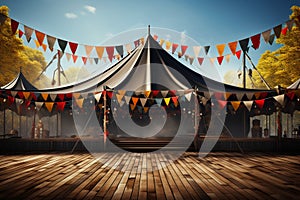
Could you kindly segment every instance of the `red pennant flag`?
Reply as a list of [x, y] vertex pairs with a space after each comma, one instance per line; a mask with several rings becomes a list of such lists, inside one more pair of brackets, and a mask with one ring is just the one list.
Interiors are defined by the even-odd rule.
[[76, 63], [78, 56], [76, 55], [72, 55], [73, 62]]
[[228, 101], [217, 100], [219, 104], [220, 109], [222, 109], [226, 106], [227, 102]]
[[84, 64], [85, 65], [87, 61], [87, 57], [82, 57], [82, 60]]
[[65, 106], [66, 102], [56, 102], [57, 106], [57, 110], [59, 111], [63, 111]]
[[293, 92], [289, 92], [291, 93], [287, 93], [286, 96], [288, 96], [289, 99], [292, 100], [294, 99], [295, 93]]
[[235, 54], [238, 59], [240, 59], [241, 54], [241, 50], [240, 50], [235, 53], [237, 54]]
[[19, 24], [20, 23], [12, 19], [11, 20], [11, 28], [12, 34], [13, 36], [16, 32], [18, 28]]
[[111, 62], [112, 62], [114, 51], [114, 46], [108, 46], [110, 47], [106, 47], [106, 51], [108, 55], [108, 57], [110, 61]]
[[41, 46], [42, 46], [44, 38], [45, 38], [45, 34], [36, 30], [35, 29], [35, 33], [38, 41]]
[[171, 90], [169, 91], [170, 95], [171, 96], [175, 96], [176, 94], [176, 90]]
[[14, 100], [15, 98], [11, 96], [8, 96], [8, 101], [10, 106], [12, 103], [14, 103]]
[[107, 95], [111, 100], [113, 96], [113, 92], [111, 91], [106, 91]]
[[221, 57], [217, 57], [217, 58], [219, 65], [221, 65], [223, 60], [224, 56], [219, 56]]
[[181, 45], [181, 49], [182, 57], [184, 55], [188, 47], [187, 45]]
[[58, 98], [62, 101], [64, 101], [64, 96], [66, 95], [62, 94], [57, 94]]
[[78, 44], [77, 43], [69, 42], [69, 46], [73, 54], [75, 54], [76, 50], [77, 50]]
[[261, 34], [258, 34], [253, 36], [252, 35], [251, 39], [253, 46], [254, 49], [258, 49], [260, 45], [260, 38]]
[[20, 91], [16, 94], [18, 94], [19, 98], [23, 99], [24, 97], [23, 93], [24, 92]]
[[137, 41], [134, 41], [135, 48], [137, 48], [139, 46], [140, 42], [140, 40], [135, 40]]
[[172, 53], [173, 55], [176, 50], [178, 46], [178, 44], [173, 43], [172, 46]]
[[267, 97], [268, 93], [266, 92], [261, 92], [259, 97], [261, 98], [259, 99], [265, 99]]
[[262, 109], [264, 105], [265, 100], [263, 99], [259, 100], [255, 100], [255, 102], [258, 107], [258, 108]]
[[204, 60], [204, 59], [205, 58], [199, 57], [197, 58], [200, 65], [202, 65], [202, 64]]
[[152, 90], [153, 97], [156, 97], [158, 95], [159, 91], [160, 90]]
[[157, 40], [158, 38], [157, 34], [156, 36], [155, 34], [153, 37], [154, 40]]
[[281, 33], [282, 35], [286, 35], [288, 28], [289, 27], [286, 27], [282, 29]]
[[21, 38], [23, 36], [24, 32], [21, 30], [18, 31], [19, 38]]

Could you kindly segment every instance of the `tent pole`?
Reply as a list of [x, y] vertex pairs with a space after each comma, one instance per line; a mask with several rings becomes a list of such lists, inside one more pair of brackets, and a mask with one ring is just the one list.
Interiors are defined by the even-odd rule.
[[19, 131], [21, 137], [22, 135], [21, 133], [22, 129], [21, 116], [21, 114], [20, 112], [19, 119]]
[[56, 120], [57, 126], [56, 135], [56, 139], [58, 136], [58, 128], [59, 130], [58, 123], [59, 121], [58, 116], [58, 112], [57, 114], [56, 117], [57, 115]]
[[3, 126], [4, 136], [6, 133], [6, 109], [4, 109], [3, 113], [4, 111], [3, 116], [4, 121]]
[[106, 108], [107, 104], [106, 91], [104, 90], [105, 91], [103, 96], [104, 106], [104, 111], [103, 124], [104, 138], [104, 145], [106, 142], [107, 127], [106, 125], [107, 117], [107, 112]]
[[243, 53], [243, 88], [246, 88], [246, 54], [244, 50]]
[[61, 66], [61, 61], [60, 63], [61, 57], [60, 52], [58, 52], [58, 60], [57, 64], [58, 76], [58, 86], [61, 86], [61, 68], [60, 70]]
[[12, 110], [11, 111], [11, 130], [13, 130], [14, 124], [13, 126], [14, 122], [14, 114]]

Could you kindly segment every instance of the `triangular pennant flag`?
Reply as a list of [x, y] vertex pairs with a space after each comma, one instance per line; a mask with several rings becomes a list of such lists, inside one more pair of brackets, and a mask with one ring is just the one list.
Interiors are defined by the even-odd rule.
[[39, 42], [37, 41], [39, 40], [34, 40], [36, 47], [37, 48], [41, 47], [40, 46]]
[[51, 100], [54, 101], [55, 101], [55, 100], [57, 96], [57, 94], [51, 94], [49, 95]]
[[285, 36], [288, 30], [288, 27], [286, 27], [282, 29], [281, 34]]
[[206, 55], [208, 54], [210, 47], [211, 46], [204, 46], [204, 50]]
[[173, 43], [172, 46], [172, 54], [174, 54], [178, 46], [178, 44]]
[[49, 94], [47, 93], [41, 93], [41, 95], [45, 102], [46, 101], [47, 101]]
[[248, 93], [250, 92], [246, 93], [246, 95], [249, 101], [250, 100], [253, 98], [253, 93]]
[[51, 112], [54, 104], [53, 102], [45, 102], [45, 105], [48, 111]]
[[253, 103], [253, 101], [243, 101], [244, 104], [250, 113]]
[[273, 30], [276, 36], [276, 38], [280, 38], [282, 28], [282, 24], [278, 25], [277, 26], [273, 28]]
[[31, 93], [29, 92], [24, 92], [23, 90], [23, 97], [24, 95], [25, 99], [29, 99]]
[[126, 91], [127, 90], [118, 90], [118, 93], [123, 96], [125, 95]]
[[60, 99], [58, 100], [64, 101], [65, 95], [66, 94], [57, 94], [57, 97]]
[[73, 62], [76, 63], [78, 56], [76, 55], [72, 55]]
[[104, 51], [104, 47], [100, 46], [97, 46], [95, 47], [96, 51], [97, 54], [99, 59], [101, 59], [103, 55]]
[[140, 41], [139, 40], [135, 40], [137, 41], [134, 41], [135, 48], [136, 48], [140, 45]]
[[185, 94], [185, 98], [190, 102], [192, 94], [192, 92]]
[[52, 51], [53, 51], [54, 43], [55, 45], [56, 38], [48, 35], [47, 36], [48, 48]]
[[175, 107], [179, 106], [178, 105], [178, 97], [176, 96], [172, 97], [171, 98]]
[[202, 104], [205, 106], [207, 103], [209, 99], [208, 99], [204, 97], [202, 97], [201, 100]]
[[146, 113], [147, 113], [149, 109], [149, 107], [144, 107], [143, 109], [145, 114]]
[[140, 38], [140, 42], [143, 46], [144, 44], [144, 38]]
[[8, 101], [10, 106], [12, 103], [14, 103], [15, 99], [14, 97], [10, 96], [8, 96]]
[[175, 96], [176, 94], [176, 90], [169, 90], [170, 97], [171, 96]]
[[286, 93], [286, 96], [291, 100], [293, 100], [295, 96], [295, 93], [293, 92], [288, 92], [290, 93]]
[[289, 31], [291, 31], [294, 23], [294, 20], [288, 20], [286, 23], [286, 25]]
[[46, 44], [42, 44], [42, 47], [44, 51], [45, 53], [47, 49], [47, 45]]
[[59, 46], [62, 52], [64, 52], [68, 42], [64, 40], [60, 39], [57, 39]]
[[189, 61], [190, 65], [192, 65], [194, 60], [194, 57], [193, 56], [189, 56]]
[[181, 51], [182, 55], [184, 55], [188, 47], [187, 45], [181, 45]]
[[72, 54], [68, 53], [65, 54], [68, 62], [69, 62]]
[[139, 99], [140, 98], [135, 97], [132, 97], [132, 101], [134, 105], [136, 105]]
[[125, 45], [126, 50], [128, 54], [130, 54], [132, 50], [131, 44], [129, 43]]
[[91, 65], [92, 63], [93, 65], [93, 60], [95, 59], [91, 58], [88, 58], [88, 59]]
[[117, 52], [118, 52], [118, 53], [123, 59], [124, 50], [123, 49], [123, 45], [120, 45], [115, 47]]
[[237, 93], [235, 94], [237, 98], [239, 101], [242, 100], [242, 99], [244, 95], [244, 93]]
[[95, 46], [85, 45], [84, 45], [87, 57], [89, 57], [94, 47]]
[[231, 104], [235, 111], [237, 111], [241, 102], [239, 101], [231, 101]]
[[223, 56], [224, 51], [226, 44], [220, 44], [216, 45], [217, 50], [219, 54], [219, 56]]
[[156, 98], [155, 100], [158, 105], [161, 105], [163, 99], [161, 98]]
[[165, 104], [168, 106], [170, 102], [170, 99], [172, 98], [164, 98]]
[[99, 58], [94, 58], [95, 65], [96, 64], [98, 64], [99, 60]]
[[284, 102], [284, 94], [283, 94], [273, 97], [279, 104], [283, 106]]
[[135, 108], [137, 106], [133, 104], [132, 104], [130, 104], [130, 108], [132, 112]]
[[152, 90], [152, 94], [154, 98], [155, 97], [158, 95], [159, 91], [160, 90]]
[[106, 91], [107, 96], [111, 99], [112, 99], [114, 93], [112, 92], [114, 91]]
[[160, 39], [160, 43], [159, 41], [160, 46], [164, 46], [163, 45], [165, 41], [164, 39]]
[[189, 55], [185, 55], [185, 61], [188, 61], [189, 57]]
[[59, 111], [63, 111], [66, 104], [66, 102], [56, 102], [58, 112]]
[[238, 59], [240, 59], [241, 54], [241, 50], [240, 50], [235, 53], [237, 54], [235, 54]]
[[225, 92], [224, 95], [224, 99], [227, 100], [229, 99], [232, 94], [233, 93], [227, 92]]
[[229, 63], [231, 55], [232, 54], [227, 54], [225, 57], [227, 63]]
[[73, 98], [78, 99], [80, 98], [81, 94], [82, 93], [73, 93]]
[[122, 100], [123, 96], [118, 94], [116, 94], [116, 97], [119, 104], [120, 104], [120, 103]]
[[122, 107], [124, 105], [125, 101], [121, 100], [119, 103], [120, 107]]
[[95, 98], [97, 102], [99, 102], [102, 94], [101, 92], [99, 93], [94, 94], [94, 98]]
[[106, 46], [106, 51], [109, 59], [111, 63], [113, 58], [114, 52], [114, 46], [108, 46], [107, 48]]
[[271, 29], [264, 31], [262, 34], [263, 37], [265, 42], [268, 43], [270, 38], [271, 30]]
[[255, 100], [255, 104], [259, 107], [258, 108], [262, 109], [264, 105], [265, 100], [263, 99], [259, 100]]
[[169, 92], [168, 90], [164, 90], [166, 91], [161, 91], [162, 96], [165, 97], [166, 97]]
[[195, 57], [198, 57], [199, 54], [201, 49], [201, 46], [193, 46], [193, 49]]
[[217, 58], [219, 65], [221, 65], [223, 60], [224, 56], [219, 56], [221, 57], [217, 57]]
[[158, 37], [157, 35], [154, 35], [153, 38], [155, 41], [159, 38]]
[[[11, 91], [11, 95], [14, 97], [19, 93], [16, 91]], [[20, 98], [21, 98], [21, 97], [20, 96]]]
[[169, 50], [171, 47], [172, 43], [170, 41], [166, 41], [166, 50]]
[[25, 25], [24, 24], [24, 29], [27, 42], [29, 43], [31, 39], [31, 37], [33, 33], [33, 29]]
[[35, 102], [35, 106], [38, 112], [40, 109], [41, 109], [44, 104], [44, 102]]
[[140, 98], [140, 100], [142, 107], [144, 107], [147, 101], [147, 98]]
[[249, 38], [244, 38], [246, 39], [239, 40], [239, 42], [241, 49], [245, 52], [249, 51], [248, 50], [248, 48]]
[[275, 39], [275, 34], [271, 34], [273, 35], [270, 35], [269, 42], [270, 45], [272, 45]]
[[83, 60], [84, 65], [86, 65], [87, 59], [87, 57], [82, 57], [82, 62]]
[[146, 96], [148, 98], [151, 93], [151, 91], [144, 91], [145, 98]]
[[213, 57], [211, 58], [209, 58], [211, 64], [214, 65], [215, 59], [217, 58]]
[[36, 30], [35, 29], [35, 34], [38, 41], [40, 45], [40, 47], [43, 43], [45, 36], [45, 34]]
[[80, 98], [82, 99], [75, 99], [76, 103], [80, 109], [81, 108], [83, 107], [84, 98]]
[[202, 64], [204, 60], [204, 58], [203, 57], [199, 57], [197, 58], [198, 60], [199, 65], [203, 65]]
[[74, 55], [77, 49], [78, 45], [77, 43], [69, 42], [69, 46], [71, 50], [71, 51]]
[[131, 97], [129, 96], [124, 96], [125, 101], [127, 105], [128, 105], [131, 99]]
[[20, 39], [23, 35], [24, 34], [22, 30], [18, 30], [18, 35]]
[[19, 97], [19, 98], [23, 99], [24, 97], [23, 93], [24, 92], [21, 91], [17, 92], [17, 93]]
[[258, 92], [256, 93], [254, 93], [255, 99], [259, 99], [260, 95], [260, 93]]
[[13, 36], [16, 32], [18, 28], [19, 24], [19, 22], [18, 22], [13, 19], [11, 19], [11, 28], [12, 34]]
[[227, 105], [227, 101], [217, 100], [217, 101], [219, 105], [220, 109], [222, 109]]
[[228, 43], [228, 45], [233, 55], [237, 54], [236, 53], [237, 43], [237, 41], [232, 42]]
[[255, 35], [251, 37], [251, 41], [253, 45], [254, 50], [255, 49], [258, 49], [260, 45], [260, 36], [262, 35], [258, 34], [256, 35]]

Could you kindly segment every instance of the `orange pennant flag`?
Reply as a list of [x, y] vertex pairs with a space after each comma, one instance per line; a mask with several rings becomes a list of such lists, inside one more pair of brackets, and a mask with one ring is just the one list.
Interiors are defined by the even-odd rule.
[[74, 63], [76, 63], [78, 56], [73, 54], [72, 53], [72, 58]]
[[166, 41], [166, 50], [169, 50], [171, 46], [172, 43], [170, 41]]
[[42, 98], [46, 101], [47, 101], [49, 94], [45, 93], [41, 93]]
[[24, 95], [25, 99], [28, 99], [30, 96], [30, 92], [23, 92], [23, 97]]
[[118, 90], [118, 93], [123, 96], [125, 95], [126, 91], [127, 90]]
[[222, 56], [223, 55], [226, 44], [220, 44], [216, 45], [217, 51], [218, 49], [219, 56]]
[[135, 109], [136, 105], [132, 104], [130, 104], [130, 107], [132, 111]]
[[116, 94], [116, 97], [119, 104], [120, 104], [120, 103], [122, 100], [123, 96], [118, 94]]
[[228, 45], [233, 55], [237, 54], [236, 53], [237, 43], [237, 41], [232, 42], [228, 43]]
[[42, 47], [44, 51], [45, 53], [47, 49], [47, 45], [46, 44], [42, 44]]
[[45, 105], [48, 111], [51, 112], [54, 104], [53, 102], [45, 102]]
[[82, 99], [75, 99], [76, 103], [80, 109], [81, 107], [82, 109], [84, 98], [80, 98]]
[[85, 45], [85, 48], [87, 56], [89, 57], [94, 47], [94, 46]]
[[148, 98], [151, 92], [152, 91], [144, 91], [145, 98], [146, 96]]
[[231, 55], [232, 54], [227, 54], [225, 57], [227, 63], [229, 63]]
[[149, 109], [149, 107], [144, 107], [144, 112], [147, 113]]
[[95, 48], [96, 50], [96, 54], [97, 52], [98, 58], [100, 58], [101, 59], [103, 55], [104, 51], [104, 47], [100, 46], [96, 46]]
[[178, 105], [178, 97], [176, 95], [175, 97], [171, 97], [175, 107], [179, 106]]
[[40, 46], [39, 42], [36, 40], [34, 40], [36, 47], [37, 48], [41, 47]]
[[159, 41], [160, 46], [164, 46], [163, 45], [165, 41], [164, 39], [160, 39], [160, 43]]
[[43, 43], [44, 37], [45, 39], [45, 34], [36, 30], [35, 31], [36, 37], [40, 45], [44, 44]]
[[232, 105], [235, 111], [237, 111], [241, 102], [239, 101], [231, 101], [231, 105]]
[[181, 51], [182, 55], [184, 55], [188, 47], [187, 45], [181, 45]]
[[132, 102], [133, 100], [134, 105], [136, 105], [139, 99], [139, 98], [136, 97], [132, 97]]
[[82, 95], [79, 93], [73, 93], [73, 97], [76, 99], [80, 99], [78, 98]]

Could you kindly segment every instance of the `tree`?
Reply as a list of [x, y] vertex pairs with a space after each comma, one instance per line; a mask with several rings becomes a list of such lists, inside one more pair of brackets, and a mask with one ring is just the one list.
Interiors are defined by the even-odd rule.
[[[9, 10], [7, 6], [0, 6], [0, 14], [4, 15], [7, 17], [5, 21], [0, 24], [0, 53], [1, 57], [0, 62], [0, 87], [6, 84], [16, 77], [22, 66], [22, 71], [26, 78], [33, 84], [37, 86], [45, 86], [42, 82], [39, 83], [34, 81], [38, 76], [42, 69], [46, 66], [46, 62], [42, 52], [36, 50], [24, 45], [22, 40], [17, 35], [12, 33], [11, 26], [11, 21], [8, 14]], [[43, 77], [44, 82], [46, 77]]]
[[[289, 18], [295, 21], [295, 25], [292, 30], [287, 32], [286, 35], [281, 34], [280, 38], [276, 39], [276, 43], [282, 44], [282, 46], [273, 52], [267, 51], [263, 54], [259, 60], [257, 67], [258, 70], [269, 84], [273, 88], [279, 85], [286, 87], [290, 85], [294, 82], [299, 79], [300, 65], [300, 7], [296, 6], [291, 6], [292, 13]], [[254, 70], [253, 75], [256, 81], [256, 85], [262, 88], [265, 87], [258, 75]]]
[[[224, 83], [227, 84], [236, 86], [241, 87], [243, 87], [243, 75], [241, 71], [230, 70], [226, 72], [224, 76]], [[255, 85], [253, 85], [251, 78], [246, 74], [246, 88], [255, 88]], [[245, 72], [248, 73], [247, 71]]]

